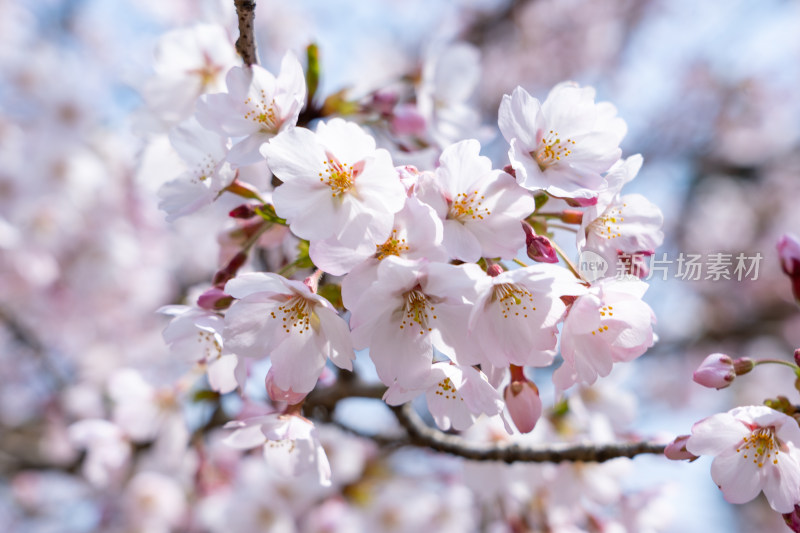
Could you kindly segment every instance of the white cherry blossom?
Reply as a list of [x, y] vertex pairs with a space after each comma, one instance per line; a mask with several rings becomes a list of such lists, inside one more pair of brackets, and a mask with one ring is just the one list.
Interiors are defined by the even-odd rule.
[[226, 160], [228, 151], [227, 140], [215, 133], [204, 128], [193, 118], [172, 130], [169, 137], [173, 147], [186, 164], [187, 170], [176, 178], [164, 184], [158, 192], [160, 199], [159, 208], [167, 213], [166, 221], [171, 222], [178, 218], [195, 212], [212, 203], [235, 178], [235, 172]]
[[[356, 124], [339, 119], [333, 119], [326, 123], [320, 123], [315, 132], [302, 128], [293, 128], [282, 133], [262, 148], [271, 170], [284, 182], [272, 192], [276, 213], [286, 219], [293, 233], [312, 242], [326, 239], [328, 243], [358, 249], [363, 246], [370, 247], [384, 243], [391, 235], [394, 216], [405, 205], [406, 193], [387, 151], [375, 148], [375, 140]], [[315, 260], [316, 253], [310, 257]]]
[[471, 269], [481, 269], [476, 265], [455, 265], [421, 262], [414, 262], [394, 257], [386, 257], [378, 267], [376, 281], [355, 301], [344, 300], [344, 304], [352, 313], [350, 321], [354, 346], [358, 349], [368, 348], [379, 377], [383, 383], [390, 385], [396, 381], [403, 388], [412, 389], [427, 379], [430, 374], [434, 347], [450, 357], [455, 357], [457, 345], [462, 344], [469, 311], [469, 299], [474, 297]]
[[308, 472], [317, 472], [319, 484], [329, 486], [331, 482], [331, 468], [327, 457], [318, 437], [313, 423], [303, 417], [289, 414], [270, 414], [239, 421], [228, 422], [224, 428], [234, 430], [225, 440], [226, 444], [239, 449], [247, 449], [262, 446], [265, 460], [275, 471], [284, 476], [298, 476]]
[[392, 384], [382, 398], [390, 405], [399, 405], [410, 401], [421, 393], [425, 392], [428, 408], [438, 427], [443, 430], [453, 429], [461, 431], [470, 427], [479, 415], [493, 416], [502, 412], [504, 404], [499, 392], [490, 384], [484, 374], [471, 366], [457, 366], [445, 361], [432, 364], [431, 371], [426, 380], [410, 390], [396, 383]]
[[261, 66], [239, 67], [232, 68], [226, 76], [227, 93], [208, 95], [198, 104], [197, 117], [201, 124], [208, 128], [238, 139], [230, 152], [229, 161], [241, 167], [262, 161], [259, 148], [280, 132], [295, 125], [306, 98], [305, 80], [302, 67], [294, 54], [287, 52], [282, 61], [279, 74], [275, 76]]
[[351, 370], [354, 354], [347, 325], [328, 301], [314, 293], [302, 282], [288, 280], [274, 273], [249, 273], [238, 276], [226, 284], [225, 291], [237, 300], [226, 313], [223, 337], [226, 348], [241, 356], [257, 358], [271, 357], [274, 383], [280, 390], [306, 393], [313, 389], [328, 359], [340, 367]]
[[434, 174], [421, 174], [417, 188], [417, 196], [432, 207], [443, 220], [444, 226], [443, 244], [453, 258], [469, 262], [477, 261], [481, 256], [511, 258], [525, 245], [525, 235], [519, 221], [534, 212], [535, 204], [530, 194], [516, 184], [511, 176], [500, 170], [493, 170], [489, 158], [480, 155], [480, 145], [477, 140], [469, 139], [452, 145], [445, 149], [440, 158], [440, 165]]
[[715, 456], [710, 469], [712, 478], [721, 489], [726, 500], [732, 503], [746, 503], [763, 491], [771, 507], [779, 513], [788, 513], [793, 511], [796, 504], [800, 503], [800, 451], [797, 447], [800, 442], [800, 427], [795, 419], [765, 406], [742, 406], [725, 413], [713, 415], [694, 424], [691, 435], [686, 442], [686, 449], [693, 454]]
[[553, 88], [543, 103], [529, 95], [523, 88], [517, 87], [510, 96], [505, 94], [499, 109], [499, 127], [510, 147], [508, 154], [518, 182], [529, 190], [543, 190], [555, 197], [571, 199], [581, 205], [592, 205], [605, 184], [603, 175], [621, 156], [619, 145], [626, 132], [627, 127], [624, 121], [616, 116], [616, 109], [608, 102], [595, 103], [595, 90], [590, 87], [580, 87], [573, 83], [562, 83]]

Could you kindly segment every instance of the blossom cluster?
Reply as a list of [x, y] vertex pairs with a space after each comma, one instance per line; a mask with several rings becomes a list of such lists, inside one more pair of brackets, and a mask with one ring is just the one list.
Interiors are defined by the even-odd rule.
[[[225, 77], [225, 85], [197, 98], [194, 114], [174, 126], [169, 140], [191, 169], [165, 184], [159, 193], [169, 220], [191, 215], [226, 194], [248, 200], [230, 212], [244, 236], [195, 306], [164, 309], [175, 316], [164, 335], [175, 352], [185, 353], [196, 337], [207, 347], [201, 355], [213, 390], [223, 393], [244, 387], [252, 362], [269, 359], [266, 387], [271, 399], [297, 406], [314, 389], [329, 364], [350, 372], [357, 350], [367, 350], [390, 406], [424, 395], [435, 422], [443, 430], [467, 430], [479, 417], [508, 416], [519, 431], [530, 432], [543, 412], [538, 390], [523, 368], [555, 368], [552, 379], [558, 394], [609, 375], [615, 363], [634, 361], [654, 343], [654, 314], [642, 298], [648, 286], [634, 275], [585, 278], [557, 245], [548, 222], [555, 218], [572, 225], [577, 252], [591, 250], [612, 260], [625, 254], [652, 253], [662, 240], [660, 210], [640, 194], [622, 194], [622, 187], [636, 177], [643, 160], [638, 154], [623, 160], [619, 146], [627, 127], [609, 102], [596, 102], [594, 89], [569, 82], [557, 85], [542, 102], [518, 87], [500, 103], [498, 124], [508, 146], [508, 165], [498, 169], [467, 130], [446, 137], [431, 116], [437, 134], [427, 138], [426, 129], [399, 129], [434, 147], [436, 156], [415, 165], [394, 163], [400, 151], [381, 134], [398, 130], [395, 106], [409, 106], [375, 96], [359, 113], [329, 113], [315, 105], [299, 59], [287, 52], [276, 74], [258, 65], [207, 65], [196, 75]], [[231, 440], [249, 444], [316, 439], [307, 427], [285, 414], [278, 418], [243, 420]], [[260, 243], [295, 248], [295, 254], [272, 272], [246, 267], [249, 250]], [[391, 118], [367, 128], [358, 122], [376, 107]], [[323, 459], [314, 459], [316, 446], [297, 465], [328, 470]], [[299, 280], [286, 276], [307, 271]], [[212, 33], [193, 42], [207, 43]], [[441, 103], [448, 94], [433, 96]]]

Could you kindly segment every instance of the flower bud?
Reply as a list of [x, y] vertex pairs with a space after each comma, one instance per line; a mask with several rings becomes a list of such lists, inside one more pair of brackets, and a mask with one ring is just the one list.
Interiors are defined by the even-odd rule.
[[280, 389], [274, 382], [274, 376], [273, 367], [268, 371], [265, 381], [266, 391], [271, 399], [276, 402], [284, 402], [290, 405], [295, 405], [300, 403], [305, 398], [307, 394], [294, 392], [291, 388], [287, 390]]
[[796, 533], [800, 533], [800, 506], [795, 504], [794, 510], [790, 513], [786, 513], [782, 515], [783, 519], [790, 530]]
[[500, 265], [496, 264], [491, 264], [487, 269], [487, 275], [492, 276], [490, 277], [495, 277], [499, 275], [504, 272], [503, 268]]
[[211, 310], [220, 310], [227, 309], [231, 304], [233, 300], [233, 297], [227, 294], [221, 289], [217, 287], [212, 287], [203, 293], [198, 297], [197, 304], [200, 308]]
[[533, 430], [542, 413], [542, 403], [540, 398], [538, 389], [534, 383], [528, 380], [523, 375], [519, 376], [514, 376], [512, 371], [512, 382], [504, 389], [504, 399], [509, 413], [517, 429], [522, 433], [528, 433]]
[[229, 217], [233, 218], [244, 219], [249, 219], [257, 215], [254, 205], [249, 203], [245, 203], [229, 211]]
[[728, 356], [720, 353], [715, 353], [706, 357], [693, 375], [693, 380], [700, 385], [710, 388], [721, 389], [727, 387], [732, 383], [736, 376], [733, 360]]
[[558, 257], [554, 249], [552, 244], [548, 238], [543, 236], [537, 235], [529, 223], [523, 221], [522, 225], [526, 235], [526, 245], [528, 257], [537, 262], [554, 263], [558, 263]]
[[698, 458], [698, 457], [690, 452], [686, 448], [686, 443], [690, 436], [691, 435], [683, 435], [676, 438], [676, 439], [665, 447], [664, 453], [667, 458], [671, 460], [688, 460], [692, 461]]
[[785, 234], [778, 240], [777, 247], [782, 269], [786, 275], [790, 277], [792, 285], [793, 294], [796, 301], [800, 302], [800, 243], [792, 234]]

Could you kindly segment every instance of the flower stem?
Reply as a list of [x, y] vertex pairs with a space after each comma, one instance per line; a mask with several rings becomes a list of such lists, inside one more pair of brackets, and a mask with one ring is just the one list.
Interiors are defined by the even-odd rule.
[[795, 364], [788, 361], [776, 359], [761, 359], [754, 361], [755, 366], [762, 364], [780, 364], [792, 368], [796, 373], [800, 372], [800, 368]]
[[581, 281], [585, 281], [580, 274], [575, 266], [572, 262], [566, 255], [564, 251], [555, 243], [557, 242], [550, 240], [553, 248], [559, 256], [565, 263], [570, 271]]

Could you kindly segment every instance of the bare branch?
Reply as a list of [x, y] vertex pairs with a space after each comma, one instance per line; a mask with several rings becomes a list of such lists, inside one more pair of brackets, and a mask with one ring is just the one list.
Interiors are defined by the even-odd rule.
[[236, 42], [236, 49], [242, 58], [245, 64], [249, 66], [258, 63], [256, 53], [256, 44], [254, 34], [254, 23], [256, 3], [255, 0], [234, 0], [238, 18], [239, 37]]
[[484, 445], [469, 442], [462, 438], [454, 435], [449, 435], [428, 426], [424, 422], [414, 410], [411, 403], [393, 409], [398, 420], [408, 433], [412, 445], [423, 447], [473, 460], [485, 461], [522, 462], [602, 462], [619, 457], [631, 458], [640, 454], [663, 454], [665, 445], [646, 442], [623, 443], [599, 445], [593, 444], [554, 444], [536, 448], [520, 446], [516, 444], [505, 445], [501, 444]]

